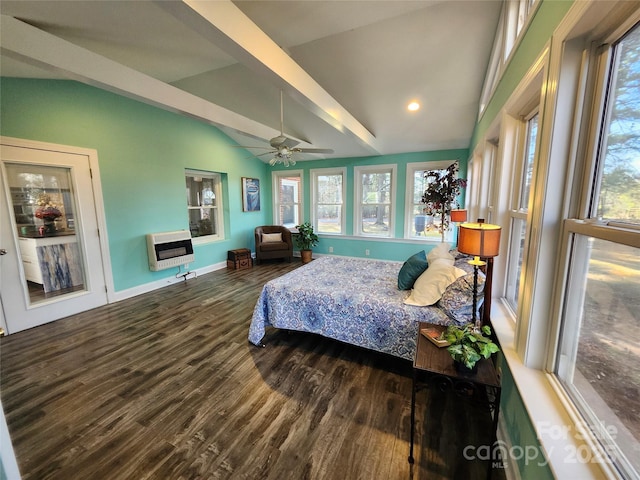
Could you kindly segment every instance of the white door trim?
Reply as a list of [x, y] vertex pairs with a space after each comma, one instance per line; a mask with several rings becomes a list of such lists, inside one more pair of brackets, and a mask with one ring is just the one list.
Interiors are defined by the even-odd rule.
[[109, 246], [101, 183], [97, 150], [87, 148], [23, 139], [12, 137], [0, 136], [0, 143], [3, 145], [49, 151], [71, 154], [83, 155], [88, 157], [91, 171], [91, 180], [94, 198], [95, 211], [99, 232], [99, 240], [104, 278], [107, 291], [107, 303], [113, 303], [116, 301], [112, 270], [111, 267]]

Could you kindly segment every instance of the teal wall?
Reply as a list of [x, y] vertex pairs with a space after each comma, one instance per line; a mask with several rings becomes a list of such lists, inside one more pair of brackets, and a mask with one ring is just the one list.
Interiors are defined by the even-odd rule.
[[[131, 288], [174, 273], [148, 271], [144, 235], [149, 232], [186, 228], [184, 169], [190, 168], [221, 172], [225, 177], [225, 241], [196, 247], [196, 260], [193, 269], [224, 261], [228, 249], [253, 246], [253, 230], [255, 226], [272, 222], [270, 169], [258, 160], [247, 158], [247, 151], [229, 147], [235, 143], [214, 127], [88, 86], [68, 81], [47, 81], [3, 78], [0, 84], [0, 134], [8, 136], [97, 149], [99, 158], [114, 280], [116, 290]], [[506, 101], [543, 48], [572, 3], [564, 0], [543, 0], [474, 132], [469, 149], [302, 162], [294, 168], [304, 170], [305, 220], [310, 218], [309, 169], [337, 166], [347, 166], [347, 235], [353, 234], [353, 167], [363, 165], [396, 163], [398, 173], [395, 235], [398, 240], [386, 241], [322, 236], [316, 251], [325, 254], [332, 245], [335, 255], [364, 256], [364, 250], [369, 248], [372, 258], [402, 260], [424, 247], [415, 242], [401, 240], [403, 233], [406, 163], [453, 159], [461, 160], [461, 176], [466, 176], [466, 159], [501, 110]], [[509, 435], [515, 446], [539, 448], [534, 429], [508, 366], [503, 364], [501, 409]], [[261, 212], [242, 213], [240, 180], [242, 176], [260, 178], [262, 187]], [[522, 479], [553, 479], [550, 467], [533, 462], [518, 461], [517, 465]]]
[[[0, 133], [5, 136], [94, 149], [98, 155], [115, 291], [122, 291], [175, 275], [174, 268], [154, 273], [148, 269], [145, 234], [153, 232], [188, 229], [184, 172], [185, 168], [217, 172], [223, 175], [225, 218], [225, 236], [223, 240], [194, 247], [196, 260], [190, 266], [191, 271], [225, 261], [228, 249], [247, 247], [254, 250], [253, 229], [259, 225], [272, 223], [271, 168], [242, 149], [233, 148], [234, 142], [216, 127], [96, 88], [72, 81], [2, 78], [0, 85]], [[406, 163], [452, 159], [461, 161], [461, 174], [465, 175], [468, 150], [453, 150], [307, 162], [300, 162], [295, 168], [304, 170], [305, 219], [310, 219], [309, 169], [340, 165], [347, 167], [347, 237], [322, 237], [316, 251], [325, 254], [331, 245], [336, 255], [363, 256], [368, 248], [371, 258], [401, 260], [432, 245], [403, 239]], [[397, 164], [396, 222], [393, 240], [350, 238], [353, 230], [353, 166], [358, 165], [386, 164]], [[255, 177], [261, 180], [261, 212], [242, 212], [241, 177]]]
[[[333, 247], [333, 255], [365, 257], [365, 250], [369, 250], [371, 258], [402, 261], [421, 250], [430, 250], [435, 243], [426, 243], [415, 240], [404, 240], [405, 220], [406, 173], [407, 164], [445, 160], [460, 161], [460, 175], [463, 179], [466, 174], [467, 157], [469, 153], [467, 149], [435, 151], [364, 157], [333, 159], [300, 162], [293, 168], [303, 170], [304, 220], [311, 220], [311, 196], [310, 169], [346, 167], [346, 196], [345, 200], [346, 230], [344, 236], [320, 235], [320, 242], [313, 250], [321, 254], [329, 254], [329, 247]], [[355, 166], [374, 165], [386, 165], [389, 164], [396, 165], [397, 181], [395, 201], [395, 222], [392, 240], [354, 237], [354, 170]], [[284, 170], [283, 166], [273, 170]]]
[[501, 381], [502, 389], [500, 410], [504, 421], [503, 427], [507, 430], [511, 442], [514, 447], [507, 453], [518, 469], [523, 480], [551, 480], [555, 477], [548, 465], [541, 447], [535, 430], [514, 380], [506, 362], [502, 362], [502, 374]]
[[[225, 240], [194, 247], [196, 260], [189, 266], [192, 270], [226, 260], [227, 250], [252, 245], [254, 226], [271, 222], [270, 177], [263, 162], [249, 157], [245, 150], [229, 147], [234, 143], [218, 129], [207, 124], [76, 82], [1, 78], [1, 133], [6, 136], [95, 149], [98, 155], [114, 283], [116, 292], [176, 274], [173, 269], [152, 273], [148, 267], [145, 234], [155, 232], [188, 229], [185, 188], [185, 168], [223, 173], [225, 220]], [[241, 180], [242, 176], [260, 178], [262, 189], [261, 212], [243, 212], [241, 202]]]

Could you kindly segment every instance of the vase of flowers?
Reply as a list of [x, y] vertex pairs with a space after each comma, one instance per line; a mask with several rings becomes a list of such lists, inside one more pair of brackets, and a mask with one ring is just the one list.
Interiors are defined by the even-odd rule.
[[56, 231], [55, 222], [56, 219], [62, 216], [62, 213], [55, 203], [53, 203], [51, 197], [45, 193], [41, 193], [36, 200], [38, 207], [35, 212], [35, 217], [42, 220], [44, 224], [44, 233], [53, 233]]
[[444, 242], [444, 236], [445, 232], [449, 227], [449, 217], [454, 204], [456, 208], [460, 208], [456, 199], [461, 194], [461, 189], [467, 185], [467, 180], [456, 177], [459, 170], [457, 162], [454, 162], [446, 169], [444, 174], [439, 170], [433, 170], [425, 173], [428, 184], [421, 201], [426, 205], [426, 210], [433, 214], [435, 218], [440, 217], [440, 223], [441, 241]]

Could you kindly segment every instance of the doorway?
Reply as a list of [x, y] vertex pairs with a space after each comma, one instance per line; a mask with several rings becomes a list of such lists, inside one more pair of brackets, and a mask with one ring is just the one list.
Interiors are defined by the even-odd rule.
[[5, 331], [10, 334], [81, 312], [107, 303], [106, 275], [108, 263], [106, 243], [101, 240], [99, 232], [104, 230], [104, 218], [99, 219], [97, 206], [102, 207], [101, 197], [95, 194], [100, 191], [96, 152], [92, 150], [13, 139], [3, 137], [0, 146], [0, 213], [0, 297], [3, 313], [0, 317]]

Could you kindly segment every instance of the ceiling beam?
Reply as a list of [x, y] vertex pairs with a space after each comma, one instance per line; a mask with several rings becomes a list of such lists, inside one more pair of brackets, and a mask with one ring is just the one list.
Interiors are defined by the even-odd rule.
[[4, 55], [47, 70], [57, 72], [68, 78], [125, 96], [167, 110], [207, 122], [223, 129], [229, 129], [257, 139], [267, 141], [281, 133], [277, 130], [257, 122], [144, 74], [99, 55], [9, 16], [2, 15], [0, 21], [0, 52]]
[[229, 0], [214, 1], [186, 0], [179, 2], [170, 2], [159, 0], [155, 3], [170, 13], [215, 45], [255, 72], [270, 79], [274, 85], [286, 92], [314, 114], [337, 130], [356, 141], [372, 154], [379, 154], [379, 148], [376, 144], [376, 138], [270, 38], [237, 7]]

